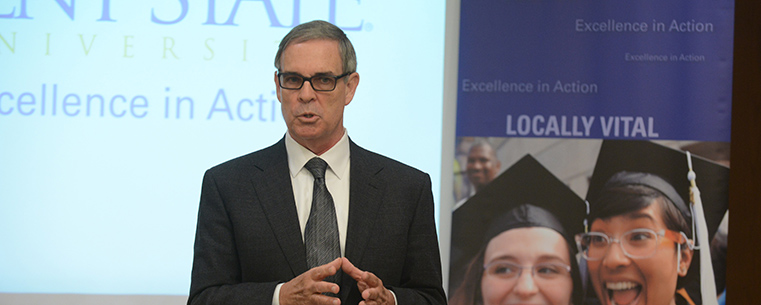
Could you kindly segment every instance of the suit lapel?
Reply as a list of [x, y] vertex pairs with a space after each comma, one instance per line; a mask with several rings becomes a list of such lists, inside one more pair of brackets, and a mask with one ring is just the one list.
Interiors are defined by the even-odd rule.
[[278, 243], [289, 264], [294, 276], [298, 275], [308, 270], [306, 261], [305, 248], [301, 235], [289, 171], [284, 140], [278, 142], [268, 150], [268, 155], [263, 156], [255, 166], [261, 171], [251, 180], [267, 219]]
[[[287, 155], [283, 139], [270, 148], [265, 155], [255, 161], [256, 168], [260, 170], [252, 177], [251, 181], [261, 204], [267, 219], [295, 277], [308, 270], [306, 261], [305, 248], [301, 235], [288, 168]], [[350, 202], [345, 255], [349, 260], [356, 264], [360, 264], [367, 244], [373, 234], [372, 230], [375, 226], [373, 222], [382, 201], [382, 195], [386, 184], [376, 176], [384, 167], [374, 160], [372, 154], [350, 141]], [[348, 287], [356, 285], [349, 276], [342, 276], [342, 287]], [[341, 289], [342, 299], [346, 299], [348, 293], [355, 289]]]
[[345, 256], [356, 265], [361, 263], [367, 243], [371, 238], [373, 233], [372, 230], [375, 226], [373, 221], [382, 201], [382, 195], [386, 185], [376, 176], [383, 168], [379, 163], [373, 162], [371, 153], [350, 142], [350, 158], [351, 162], [350, 169], [350, 185], [349, 216], [347, 228], [347, 238], [346, 243]]

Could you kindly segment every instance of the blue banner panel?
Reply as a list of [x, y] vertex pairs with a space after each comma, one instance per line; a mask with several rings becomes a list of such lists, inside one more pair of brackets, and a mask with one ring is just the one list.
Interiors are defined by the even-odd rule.
[[569, 138], [730, 141], [732, 43], [734, 2], [730, 1], [648, 1], [466, 1], [462, 2], [459, 62], [457, 136], [538, 137]]

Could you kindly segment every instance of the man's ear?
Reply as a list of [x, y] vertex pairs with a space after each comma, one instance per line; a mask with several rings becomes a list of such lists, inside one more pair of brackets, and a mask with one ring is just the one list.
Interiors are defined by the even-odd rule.
[[352, 100], [359, 82], [360, 78], [358, 73], [356, 72], [355, 72], [347, 76], [348, 79], [346, 84], [347, 86], [345, 101], [344, 106], [348, 105]]

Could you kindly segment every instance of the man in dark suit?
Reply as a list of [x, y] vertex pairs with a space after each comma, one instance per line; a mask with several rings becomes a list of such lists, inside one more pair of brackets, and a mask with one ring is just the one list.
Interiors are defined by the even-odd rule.
[[[446, 304], [441, 278], [441, 265], [435, 228], [430, 176], [415, 169], [361, 148], [349, 139], [343, 124], [343, 110], [351, 101], [359, 81], [354, 50], [342, 30], [326, 22], [314, 21], [295, 27], [281, 42], [275, 61], [275, 85], [288, 131], [282, 140], [270, 147], [223, 163], [208, 170], [204, 177], [199, 211], [189, 304], [340, 304], [416, 304]], [[305, 166], [314, 157], [328, 163], [323, 179], [334, 203], [341, 253], [331, 262], [317, 266], [308, 266], [304, 234], [312, 207], [312, 194], [317, 180]], [[326, 281], [337, 273], [337, 283]]]

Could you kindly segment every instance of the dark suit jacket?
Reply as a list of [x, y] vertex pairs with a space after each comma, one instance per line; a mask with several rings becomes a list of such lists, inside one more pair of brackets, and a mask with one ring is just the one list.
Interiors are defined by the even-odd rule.
[[[302, 240], [289, 173], [285, 143], [282, 139], [273, 146], [226, 162], [209, 169], [204, 176], [198, 217], [189, 304], [270, 304], [276, 284], [290, 280], [308, 270], [304, 244]], [[396, 295], [399, 305], [428, 304], [446, 304], [446, 298], [442, 288], [440, 258], [433, 214], [434, 210], [430, 178], [427, 174], [393, 160], [368, 151], [350, 141], [350, 202], [345, 255], [357, 268], [375, 273]], [[357, 304], [362, 300], [355, 281], [345, 274], [342, 278], [340, 296], [342, 304]]]

